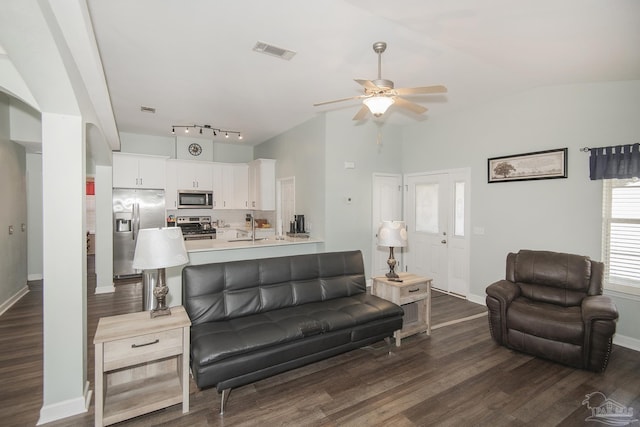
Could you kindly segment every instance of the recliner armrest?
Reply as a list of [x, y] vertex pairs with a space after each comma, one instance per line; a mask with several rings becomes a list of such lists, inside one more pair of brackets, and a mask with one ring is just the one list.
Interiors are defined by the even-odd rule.
[[506, 306], [510, 304], [513, 300], [519, 296], [521, 292], [519, 286], [512, 282], [505, 280], [501, 280], [489, 285], [486, 289], [487, 295], [497, 299], [499, 301]]
[[618, 313], [617, 308], [613, 302], [608, 296], [600, 295], [588, 296], [584, 298], [581, 305], [583, 321], [586, 323], [596, 320], [614, 320], [618, 319]]

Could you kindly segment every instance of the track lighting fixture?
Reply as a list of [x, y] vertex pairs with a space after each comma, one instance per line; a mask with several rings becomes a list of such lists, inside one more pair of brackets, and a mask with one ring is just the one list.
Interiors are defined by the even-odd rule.
[[175, 128], [184, 128], [184, 133], [189, 133], [189, 128], [197, 129], [199, 130], [199, 134], [203, 135], [203, 130], [208, 130], [212, 131], [214, 138], [219, 134], [217, 133], [224, 134], [225, 138], [229, 138], [229, 134], [236, 134], [239, 140], [243, 140], [243, 137], [239, 131], [229, 130], [223, 130], [218, 128], [214, 128], [210, 125], [202, 125], [195, 124], [191, 125], [172, 125], [172, 129], [171, 133], [175, 135]]

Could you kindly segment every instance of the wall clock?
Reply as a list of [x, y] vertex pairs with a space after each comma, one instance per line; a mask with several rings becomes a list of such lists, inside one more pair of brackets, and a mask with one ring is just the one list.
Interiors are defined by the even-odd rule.
[[195, 156], [199, 156], [202, 152], [202, 148], [200, 144], [196, 143], [193, 143], [189, 145], [188, 150], [191, 155]]

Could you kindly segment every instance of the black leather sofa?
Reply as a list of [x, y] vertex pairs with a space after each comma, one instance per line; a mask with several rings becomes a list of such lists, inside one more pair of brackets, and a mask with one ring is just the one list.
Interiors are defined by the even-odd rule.
[[191, 337], [190, 362], [192, 374], [199, 389], [215, 386], [222, 393], [220, 413], [224, 412], [225, 403], [231, 389], [298, 367], [385, 339], [402, 327], [403, 310], [400, 306], [367, 293], [362, 255], [360, 251], [348, 251], [186, 266], [182, 273], [183, 303], [191, 320]]
[[603, 295], [603, 278], [604, 264], [584, 256], [546, 251], [521, 250], [517, 253], [509, 253], [506, 262], [506, 278], [487, 287], [486, 303], [489, 310], [489, 324], [492, 337], [497, 343], [510, 348], [578, 368], [599, 372], [606, 370], [612, 346], [612, 338], [615, 332], [618, 313], [615, 305], [609, 297]]

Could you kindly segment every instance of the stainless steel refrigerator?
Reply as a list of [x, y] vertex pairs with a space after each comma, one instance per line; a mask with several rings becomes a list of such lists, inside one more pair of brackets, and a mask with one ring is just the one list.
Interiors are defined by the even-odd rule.
[[115, 278], [123, 278], [140, 275], [140, 271], [132, 267], [138, 231], [145, 228], [163, 227], [165, 223], [165, 202], [163, 190], [113, 189], [113, 218], [114, 222], [113, 239], [113, 266]]

